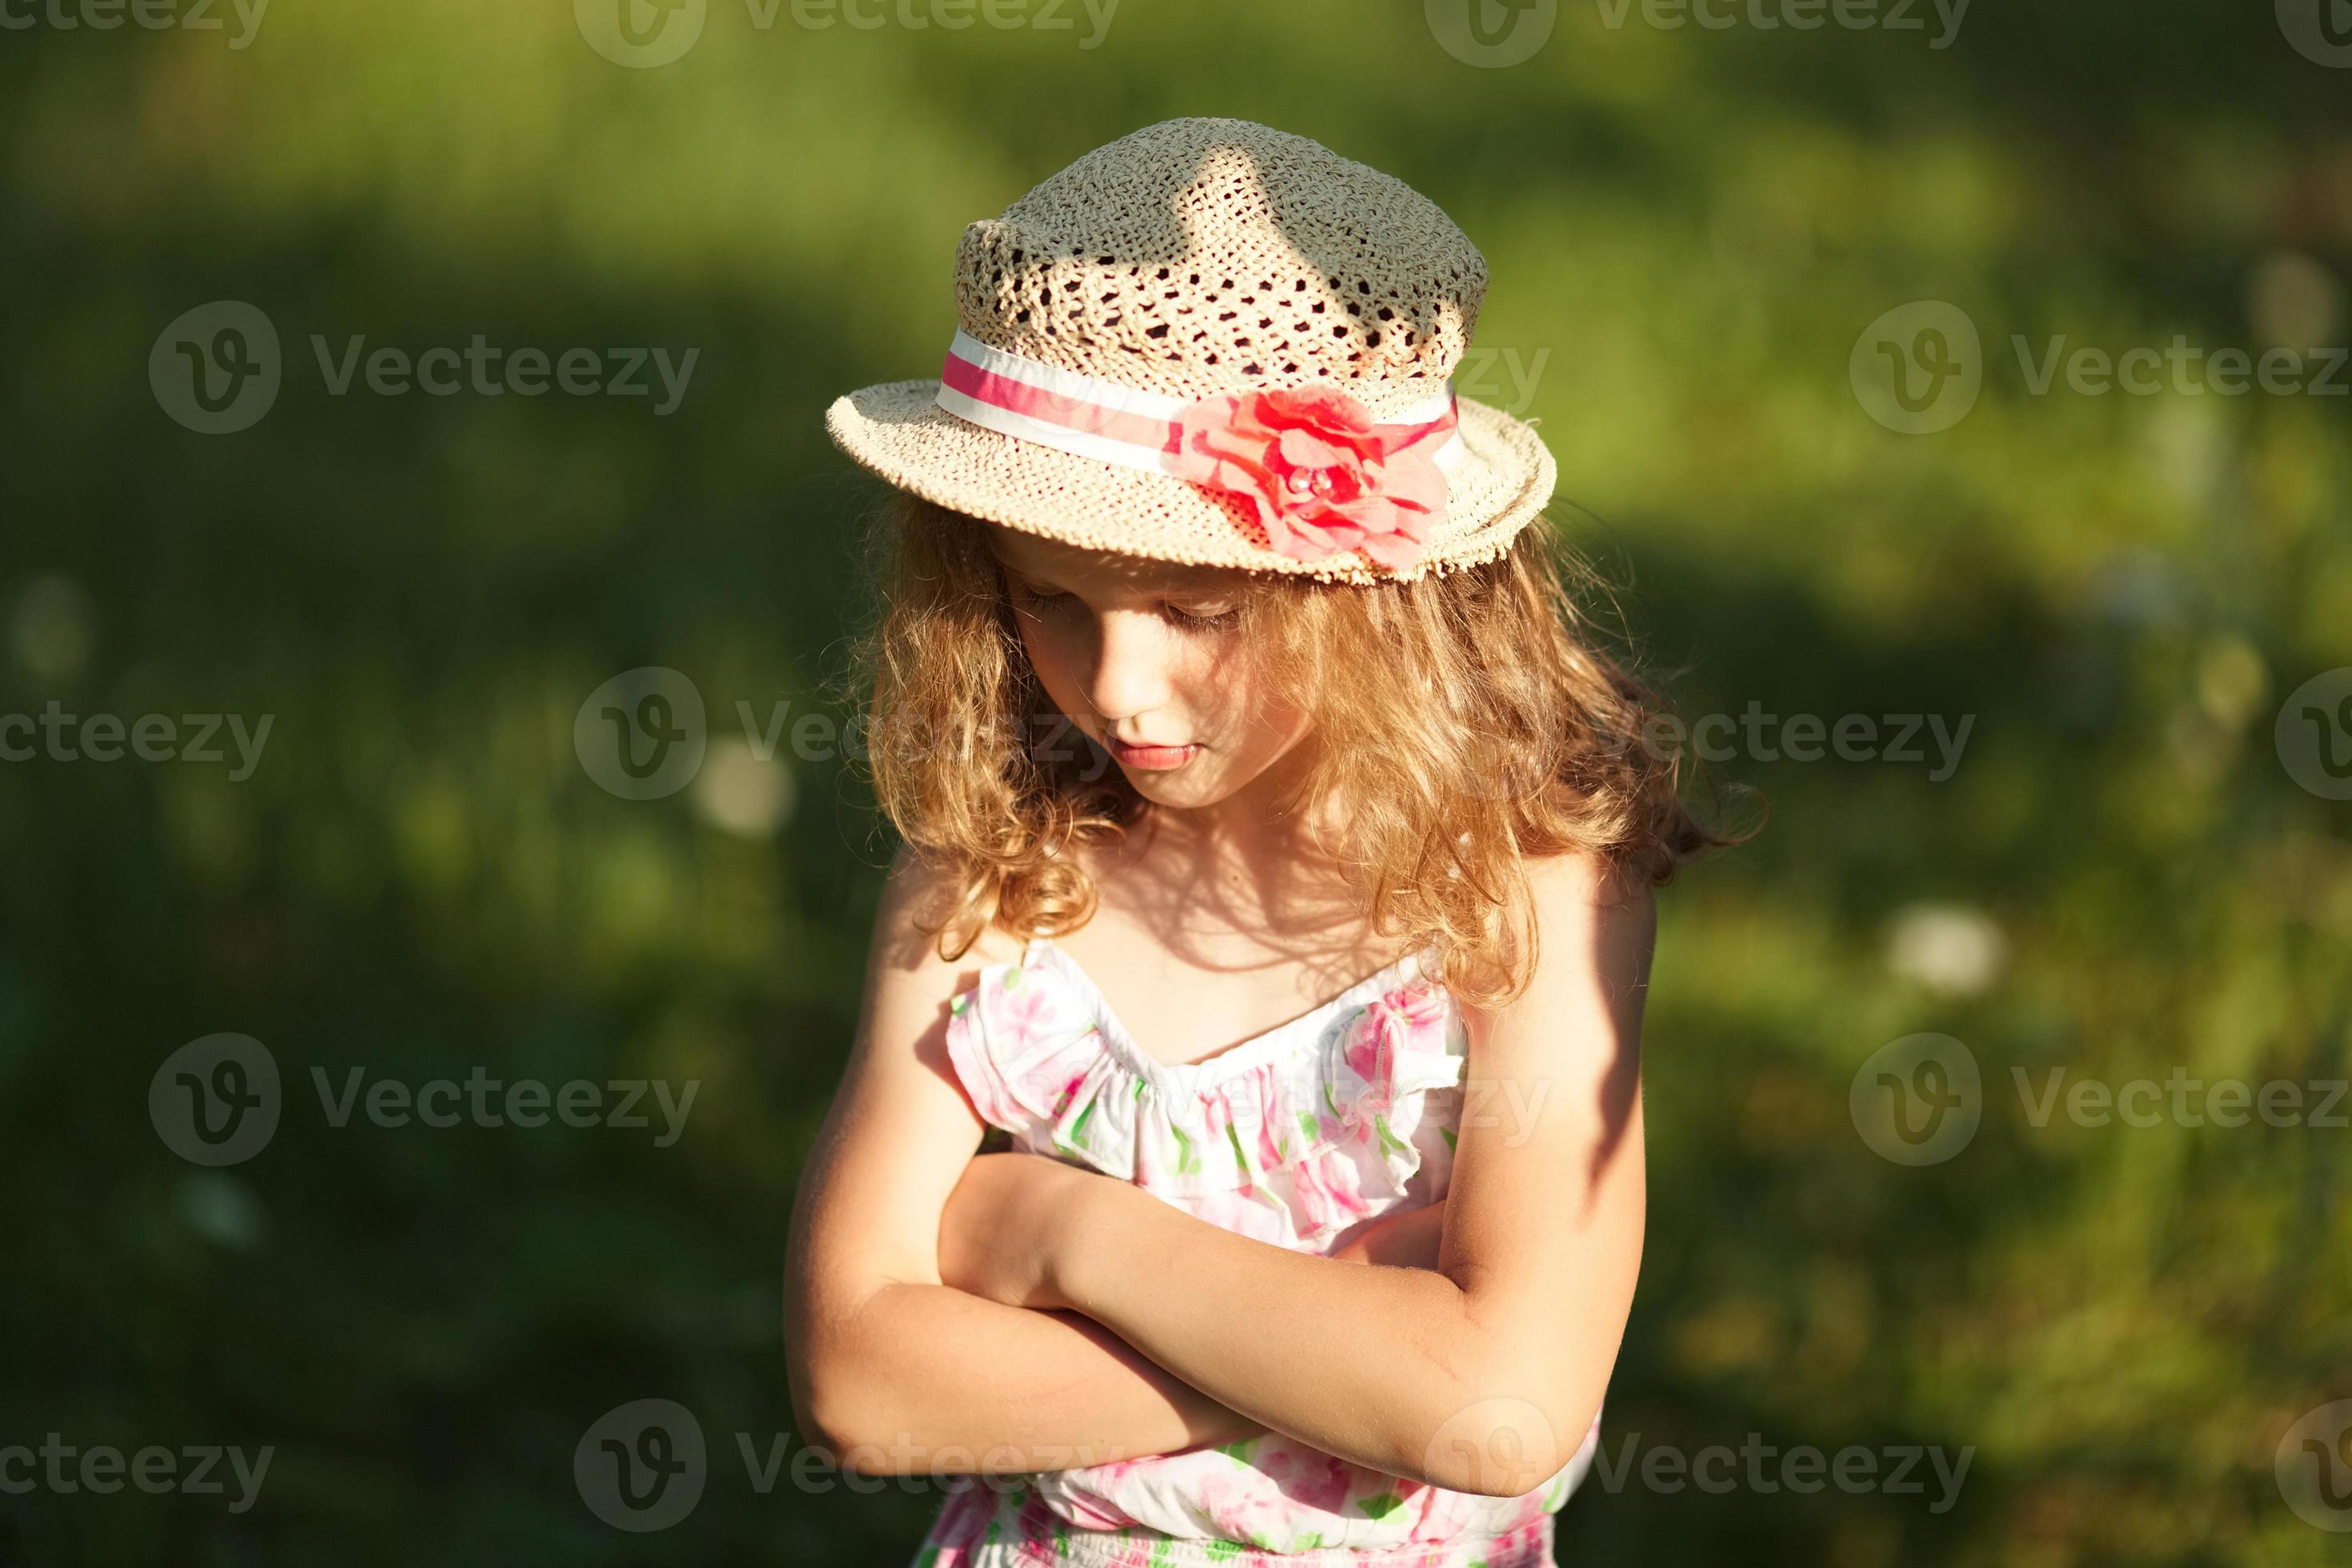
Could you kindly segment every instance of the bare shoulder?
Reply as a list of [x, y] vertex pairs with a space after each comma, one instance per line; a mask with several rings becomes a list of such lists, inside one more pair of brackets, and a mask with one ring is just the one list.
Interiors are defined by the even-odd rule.
[[1645, 973], [1655, 939], [1656, 913], [1654, 891], [1645, 879], [1596, 854], [1574, 851], [1528, 860], [1526, 867], [1539, 934], [1547, 947], [1561, 938], [1609, 957], [1609, 968], [1635, 958]]
[[982, 931], [970, 951], [952, 961], [940, 956], [937, 933], [940, 921], [954, 910], [961, 890], [949, 866], [902, 845], [887, 873], [874, 929], [868, 963], [870, 976], [877, 988], [929, 988], [961, 976], [980, 964], [1012, 960], [1021, 952], [1020, 941], [992, 926]]
[[1652, 889], [1639, 875], [1629, 875], [1601, 857], [1583, 852], [1569, 852], [1526, 860], [1537, 959], [1525, 988], [1514, 1000], [1486, 1015], [1487, 1034], [1499, 1037], [1559, 1035], [1558, 1026], [1571, 1018], [1600, 1026], [1628, 1043], [1637, 1038], [1655, 943], [1655, 903]]

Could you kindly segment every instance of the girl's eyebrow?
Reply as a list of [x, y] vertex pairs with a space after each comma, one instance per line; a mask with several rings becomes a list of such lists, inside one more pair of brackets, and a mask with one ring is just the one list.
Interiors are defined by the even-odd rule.
[[[1139, 590], [1160, 599], [1181, 602], [1202, 599], [1222, 599], [1240, 596], [1238, 586], [1223, 581], [1184, 577], [1158, 579], [1138, 575], [1130, 580]], [[1046, 572], [1027, 569], [1000, 559], [999, 564], [1010, 584], [1049, 593], [1069, 592]]]

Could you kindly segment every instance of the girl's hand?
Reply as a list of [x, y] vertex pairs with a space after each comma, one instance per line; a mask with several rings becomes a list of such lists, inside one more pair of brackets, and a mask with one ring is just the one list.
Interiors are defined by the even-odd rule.
[[942, 1212], [937, 1249], [941, 1283], [1006, 1305], [1044, 1310], [1066, 1310], [1070, 1304], [1059, 1292], [1055, 1264], [1080, 1204], [1100, 1194], [1105, 1178], [1050, 1156], [1018, 1152], [976, 1155], [969, 1163]]

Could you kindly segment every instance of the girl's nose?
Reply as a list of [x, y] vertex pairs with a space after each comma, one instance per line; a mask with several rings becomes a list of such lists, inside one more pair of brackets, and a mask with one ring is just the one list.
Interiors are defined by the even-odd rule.
[[1111, 725], [1166, 705], [1170, 695], [1167, 666], [1170, 651], [1166, 626], [1154, 615], [1114, 609], [1102, 615], [1098, 626], [1099, 647], [1087, 696], [1097, 713]]

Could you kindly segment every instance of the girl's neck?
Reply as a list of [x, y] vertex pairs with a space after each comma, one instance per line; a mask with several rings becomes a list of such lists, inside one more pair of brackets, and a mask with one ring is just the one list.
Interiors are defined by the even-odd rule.
[[1315, 743], [1311, 734], [1237, 793], [1212, 805], [1185, 808], [1148, 806], [1135, 836], [1137, 855], [1186, 864], [1193, 873], [1221, 883], [1236, 880], [1268, 885], [1285, 881], [1317, 883], [1338, 880], [1338, 869], [1321, 846], [1331, 842], [1327, 804], [1305, 801], [1307, 782], [1315, 760]]
[[1209, 808], [1175, 809], [1150, 806], [1129, 832], [1088, 856], [1101, 898], [1129, 919], [1177, 948], [1197, 940], [1222, 946], [1238, 936], [1248, 946], [1306, 952], [1334, 946], [1347, 954], [1360, 951], [1366, 921], [1361, 896], [1323, 846], [1339, 841], [1327, 823], [1318, 833], [1309, 813], [1272, 790], [1262, 794], [1253, 788]]

